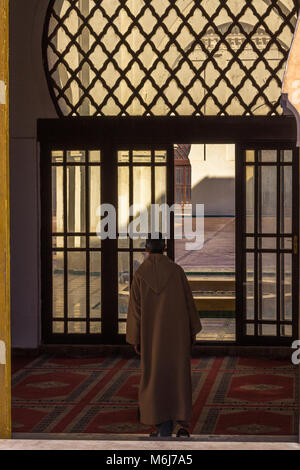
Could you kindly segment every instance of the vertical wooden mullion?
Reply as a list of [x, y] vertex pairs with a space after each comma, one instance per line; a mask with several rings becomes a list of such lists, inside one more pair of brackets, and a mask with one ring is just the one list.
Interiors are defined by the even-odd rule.
[[[151, 152], [151, 203], [152, 205], [156, 203], [155, 196], [155, 163], [154, 154], [154, 150], [152, 147]], [[148, 221], [150, 221], [149, 231], [152, 232], [152, 228], [154, 228], [154, 222], [152, 218], [152, 211], [151, 209], [149, 213], [148, 216]], [[150, 213], [150, 218], [149, 220], [149, 215]]]
[[277, 318], [276, 333], [277, 337], [280, 337], [280, 325], [281, 303], [281, 255], [280, 250], [281, 246], [281, 236], [280, 238], [281, 230], [281, 219], [283, 215], [282, 210], [282, 206], [283, 196], [281, 193], [281, 170], [285, 167], [281, 167], [280, 162], [280, 151], [281, 150], [277, 149], [277, 186], [276, 191], [277, 197], [276, 218], [277, 216], [276, 225], [276, 234], [277, 232], [276, 241], [276, 296], [276, 320]]
[[156, 200], [155, 202], [155, 156], [154, 158], [155, 152], [153, 148], [151, 150], [151, 204], [155, 204]]
[[[171, 144], [167, 148], [167, 164], [166, 168], [167, 172], [166, 180], [167, 188], [167, 203], [169, 207], [172, 207], [174, 203], [175, 179], [175, 171], [174, 152], [174, 148]], [[174, 212], [171, 212], [170, 217], [170, 237], [167, 244], [167, 253], [171, 260], [175, 260], [175, 251], [174, 228], [174, 220], [175, 222]]]
[[254, 244], [254, 321], [255, 319], [254, 328], [254, 334], [256, 338], [258, 335], [258, 316], [259, 302], [258, 267], [258, 218], [260, 215], [259, 207], [260, 201], [260, 189], [259, 189], [261, 182], [259, 178], [258, 153], [257, 148], [255, 151], [255, 160], [254, 173], [255, 177], [254, 184], [254, 197], [255, 201], [254, 206], [254, 231], [255, 235]]
[[246, 221], [245, 217], [246, 211], [246, 169], [247, 167], [244, 162], [246, 149], [237, 144], [235, 154], [235, 198], [236, 204], [235, 245], [235, 274], [236, 296], [236, 338], [237, 344], [241, 344], [246, 333], [246, 303], [244, 299], [246, 298], [246, 256], [245, 245]]
[[[40, 195], [43, 209], [41, 216], [41, 233], [42, 243], [41, 258], [42, 280], [41, 286], [42, 288], [41, 296], [42, 328], [42, 339], [47, 342], [51, 338], [53, 329], [53, 254], [52, 219], [52, 188], [53, 168], [55, 168], [57, 173], [57, 167], [52, 167], [52, 160], [51, 149], [47, 146], [41, 145], [40, 154], [41, 180]], [[55, 249], [57, 255], [57, 249]]]
[[[105, 338], [105, 332], [106, 334], [105, 327], [106, 327], [105, 323], [106, 295], [105, 297], [106, 283], [106, 278], [103, 274], [106, 266], [105, 251], [105, 244], [101, 239], [101, 276], [100, 280], [101, 286], [101, 325], [102, 337]], [[104, 173], [103, 168], [105, 168], [104, 161], [104, 152], [101, 147], [101, 173], [100, 180], [101, 204], [106, 201], [106, 194], [104, 186]]]
[[[67, 194], [69, 199], [68, 206], [68, 219], [67, 217], [68, 225], [68, 232], [75, 232], [75, 194], [76, 168], [78, 168], [78, 166], [72, 165], [68, 165], [67, 167], [67, 171], [69, 187]], [[74, 237], [72, 240], [72, 245], [70, 246], [74, 247]]]
[[[101, 336], [103, 335], [103, 331], [102, 322], [103, 321], [102, 316], [103, 303], [102, 298], [103, 293], [102, 292], [102, 288], [103, 268], [103, 252], [102, 241], [100, 241], [100, 277], [99, 281], [100, 297], [100, 318], [101, 332]], [[102, 189], [102, 157], [103, 159], [102, 152], [102, 147], [100, 150], [100, 163], [99, 167], [100, 175], [100, 204], [101, 206], [103, 200]]]
[[[292, 204], [293, 228], [293, 237], [292, 242], [293, 246], [292, 263], [293, 264], [292, 271], [293, 278], [292, 279], [292, 306], [293, 310], [292, 323], [292, 329], [293, 341], [300, 338], [299, 304], [299, 231], [299, 188], [300, 176], [299, 171], [300, 167], [299, 163], [300, 149], [295, 147], [293, 151], [293, 200]], [[298, 376], [297, 381], [298, 391], [300, 388], [300, 362], [297, 367], [297, 374]], [[297, 429], [298, 433], [298, 441], [300, 444], [300, 415], [298, 412], [298, 425]], [[294, 237], [297, 236], [297, 249], [296, 254], [294, 248]], [[300, 395], [298, 392], [298, 410], [300, 410]]]
[[[117, 203], [116, 204], [116, 233], [117, 237], [116, 244], [116, 248], [117, 252], [116, 257], [116, 264], [115, 268], [117, 273], [118, 278], [117, 282], [119, 283], [119, 255], [120, 257], [119, 246], [120, 235], [119, 230], [119, 195], [119, 169], [124, 167], [120, 165], [119, 160], [119, 148], [115, 149], [116, 155], [116, 179], [117, 177], [116, 186], [116, 192], [117, 190], [116, 199]], [[117, 292], [116, 311], [116, 315], [117, 333], [119, 333], [119, 301], [118, 290]], [[101, 179], [102, 177], [102, 168], [101, 166]], [[102, 197], [101, 199], [101, 204], [102, 202]]]
[[[102, 270], [101, 281], [102, 303], [103, 308], [101, 313], [103, 330], [102, 338], [106, 344], [112, 344], [116, 341], [118, 322], [118, 260], [117, 239], [107, 239], [102, 241]], [[114, 207], [117, 207], [117, 185], [118, 181], [117, 176], [118, 167], [117, 160], [117, 151], [113, 141], [113, 135], [108, 135], [106, 140], [102, 147], [103, 151], [102, 153], [101, 190], [102, 197], [101, 204], [110, 204]], [[106, 177], [110, 174], [110, 178]]]
[[[262, 281], [263, 273], [263, 254], [262, 250], [263, 220], [263, 207], [262, 203], [263, 183], [262, 172], [263, 174], [263, 165], [258, 165], [258, 235], [257, 240], [258, 254], [257, 252], [258, 266], [258, 318], [261, 322], [263, 319], [263, 279]], [[258, 322], [258, 333], [260, 337], [262, 334], [262, 324]], [[261, 162], [261, 150], [258, 150], [259, 161]]]
[[90, 332], [90, 239], [89, 235], [90, 231], [90, 183], [90, 178], [89, 153], [87, 149], [85, 152], [85, 192], [86, 198], [85, 202], [86, 220], [86, 228], [85, 226], [86, 232], [86, 328], [87, 326], [86, 332], [89, 336]]
[[[285, 303], [284, 299], [285, 289], [284, 283], [285, 279], [285, 268], [284, 261], [285, 255], [282, 253], [280, 253], [280, 312], [279, 321], [285, 320]], [[280, 235], [285, 234], [284, 220], [285, 216], [284, 207], [284, 202], [285, 174], [286, 168], [290, 167], [285, 165], [281, 164], [280, 170], [281, 178], [281, 195], [280, 200], [281, 198], [280, 207]], [[285, 237], [280, 237], [280, 249], [284, 249], [285, 241]], [[291, 166], [292, 170], [292, 182], [291, 180], [292, 188], [292, 196], [294, 191], [293, 186], [293, 166]], [[280, 335], [284, 335], [284, 325], [280, 329]], [[280, 149], [280, 153], [285, 151], [281, 150]], [[292, 226], [292, 232], [293, 230], [293, 224]]]
[[[292, 193], [292, 251], [292, 310], [293, 314], [292, 319], [292, 330], [293, 339], [300, 338], [299, 321], [299, 184], [300, 180], [299, 169], [299, 160], [300, 152], [297, 147], [293, 149], [292, 178], [292, 186], [293, 184]], [[295, 237], [297, 237], [297, 250], [295, 253], [294, 244]]]
[[[132, 207], [133, 203], [133, 151], [131, 148], [129, 151], [129, 207]], [[132, 282], [133, 274], [133, 239], [129, 236], [129, 259], [130, 281], [130, 287]], [[131, 223], [133, 219], [133, 216], [129, 216], [129, 223]]]
[[66, 150], [64, 150], [63, 155], [63, 204], [64, 229], [64, 334], [67, 335], [68, 327], [68, 253], [67, 249], [68, 245], [68, 239], [67, 235], [68, 227], [68, 219], [67, 196], [67, 169], [66, 154]]

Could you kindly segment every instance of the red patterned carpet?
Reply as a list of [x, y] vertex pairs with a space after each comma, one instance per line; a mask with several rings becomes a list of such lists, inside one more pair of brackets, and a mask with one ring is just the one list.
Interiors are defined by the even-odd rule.
[[[118, 357], [98, 358], [66, 358], [44, 355], [32, 360], [16, 358], [13, 367], [12, 387], [13, 405], [13, 432], [24, 433], [136, 433], [146, 434], [154, 430], [137, 422], [136, 418], [139, 377], [139, 360]], [[298, 388], [297, 369], [287, 361], [276, 361], [248, 358], [226, 357], [207, 357], [192, 360], [193, 396], [193, 418], [191, 428], [193, 434], [251, 435], [297, 435], [297, 423], [298, 411], [297, 406]]]

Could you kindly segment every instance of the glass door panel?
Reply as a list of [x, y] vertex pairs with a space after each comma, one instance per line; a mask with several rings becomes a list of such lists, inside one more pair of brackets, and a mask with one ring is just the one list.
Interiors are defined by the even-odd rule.
[[[182, 234], [181, 239], [175, 239], [175, 261], [182, 267], [186, 274], [194, 296], [194, 301], [202, 323], [202, 330], [197, 335], [196, 341], [202, 342], [235, 342], [236, 338], [236, 271], [235, 267], [236, 259], [236, 241], [235, 237], [236, 217], [235, 187], [236, 181], [236, 144], [188, 144], [179, 143], [174, 145], [174, 196], [177, 206], [175, 221], [176, 233]], [[203, 243], [196, 245], [192, 251], [186, 241], [195, 239], [196, 231], [199, 235], [202, 230]], [[203, 215], [197, 211], [201, 203], [203, 207]], [[253, 210], [253, 204], [249, 208], [249, 221]]]
[[96, 233], [98, 221], [97, 209], [101, 201], [101, 150], [56, 150], [51, 152], [52, 224], [52, 248], [51, 252], [52, 262], [52, 270], [50, 282], [52, 286], [52, 306], [47, 337], [48, 342], [68, 342], [70, 337], [77, 338], [101, 333], [102, 329], [101, 321], [102, 307], [101, 284], [101, 265], [102, 259], [101, 242]]
[[[118, 334], [126, 334], [126, 324], [130, 287], [134, 273], [145, 259], [144, 247], [147, 234], [151, 231], [153, 219], [151, 216], [151, 204], [157, 204], [161, 205], [168, 202], [167, 174], [168, 158], [168, 150], [163, 148], [153, 149], [144, 148], [140, 149], [133, 148], [131, 149], [121, 149], [117, 151], [118, 171], [118, 258]], [[162, 231], [163, 225], [161, 215], [157, 219], [157, 223], [154, 227], [156, 231]], [[168, 240], [168, 249], [173, 241]]]
[[242, 312], [239, 316], [239, 341], [251, 344], [260, 344], [259, 337], [263, 337], [261, 344], [290, 344], [297, 331], [298, 299], [298, 226], [298, 159], [296, 149], [282, 148], [256, 148], [251, 146], [242, 149], [240, 162], [243, 166], [242, 173], [242, 188], [241, 235], [242, 254], [241, 259], [242, 275], [240, 287]]

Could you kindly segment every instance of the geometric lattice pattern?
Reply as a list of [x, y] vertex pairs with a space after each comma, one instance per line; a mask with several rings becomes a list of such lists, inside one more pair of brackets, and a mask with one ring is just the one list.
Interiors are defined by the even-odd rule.
[[296, 25], [297, 13], [296, 2], [292, 0], [65, 0], [51, 0], [45, 25], [44, 60], [49, 87], [57, 110], [60, 116], [196, 115], [281, 115], [280, 95], [284, 69]]

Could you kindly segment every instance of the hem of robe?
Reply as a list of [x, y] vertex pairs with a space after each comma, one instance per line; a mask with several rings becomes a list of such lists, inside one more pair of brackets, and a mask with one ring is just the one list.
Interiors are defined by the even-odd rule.
[[160, 417], [156, 419], [151, 419], [143, 418], [141, 414], [140, 421], [140, 423], [147, 425], [151, 425], [156, 426], [156, 425], [170, 420], [174, 422], [185, 422], [183, 423], [190, 422], [192, 419], [192, 414], [188, 415], [175, 415], [171, 415], [169, 414], [162, 417]]

